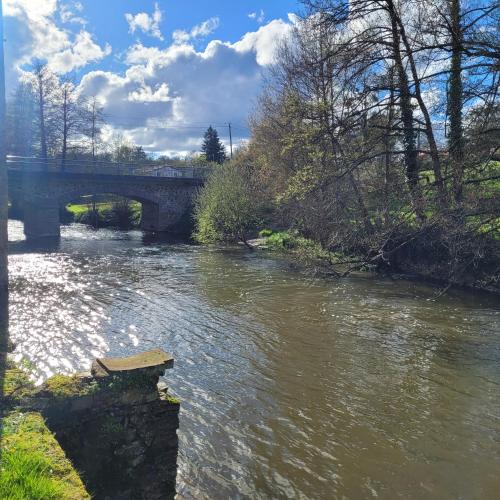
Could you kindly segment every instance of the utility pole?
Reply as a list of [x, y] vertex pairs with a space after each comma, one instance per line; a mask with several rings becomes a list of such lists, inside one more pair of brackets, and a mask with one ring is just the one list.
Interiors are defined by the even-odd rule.
[[[3, 13], [2, 0], [0, 0], [0, 353], [7, 351], [8, 345], [8, 264], [7, 257], [8, 235], [8, 193], [6, 153], [6, 108], [5, 85], [4, 44]], [[0, 383], [1, 381], [1, 371], [4, 367], [0, 365]]]
[[232, 127], [230, 122], [228, 125], [229, 129], [230, 145], [230, 154], [231, 160], [233, 157], [233, 151], [232, 134]]

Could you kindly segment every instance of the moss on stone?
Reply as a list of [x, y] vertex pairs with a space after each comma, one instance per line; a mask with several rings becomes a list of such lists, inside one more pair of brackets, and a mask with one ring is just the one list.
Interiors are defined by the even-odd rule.
[[15, 367], [9, 363], [8, 368], [5, 373], [3, 379], [3, 387], [0, 392], [3, 396], [17, 399], [30, 396], [34, 390], [34, 385], [26, 372]]
[[165, 401], [169, 402], [170, 404], [179, 405], [180, 405], [181, 401], [176, 397], [169, 394], [168, 393], [165, 397]]
[[43, 391], [48, 393], [49, 396], [56, 398], [67, 398], [87, 396], [97, 392], [99, 385], [94, 381], [89, 382], [77, 376], [61, 375], [54, 375], [43, 384]]
[[34, 500], [78, 500], [91, 498], [78, 475], [51, 432], [47, 428], [41, 415], [36, 413], [22, 413], [14, 412], [2, 417], [2, 424], [0, 462], [0, 498], [7, 500], [27, 499]]

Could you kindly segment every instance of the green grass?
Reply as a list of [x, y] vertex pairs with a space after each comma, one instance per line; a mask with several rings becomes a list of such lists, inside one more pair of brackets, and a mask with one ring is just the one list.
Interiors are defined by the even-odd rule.
[[[70, 204], [66, 207], [69, 212], [75, 216], [75, 218], [83, 214], [92, 209], [92, 204], [90, 203], [88, 204]], [[98, 212], [102, 212], [106, 210], [111, 210], [112, 206], [112, 202], [100, 202], [96, 204], [96, 208]]]
[[0, 392], [3, 396], [14, 398], [22, 398], [30, 395], [34, 389], [34, 386], [28, 375], [25, 371], [21, 370], [16, 367], [9, 365], [3, 377], [3, 386]]
[[[104, 201], [96, 203], [96, 208], [99, 225], [103, 227], [117, 225], [116, 220], [117, 216], [115, 212], [116, 208], [112, 201]], [[66, 209], [73, 221], [87, 224], [94, 221], [94, 217], [90, 217], [92, 206], [91, 202], [86, 204], [69, 204]], [[142, 207], [141, 203], [134, 201], [130, 201], [130, 216], [131, 220], [129, 224], [131, 227], [138, 226], [141, 217]]]
[[2, 423], [1, 447], [0, 462], [0, 499], [5, 500], [78, 500], [91, 498], [85, 489], [79, 477], [52, 434], [47, 428], [43, 419], [38, 413], [15, 413], [4, 416]]

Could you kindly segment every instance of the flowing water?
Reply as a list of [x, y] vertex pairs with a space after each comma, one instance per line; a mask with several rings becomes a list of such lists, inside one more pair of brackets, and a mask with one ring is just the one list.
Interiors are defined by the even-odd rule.
[[22, 224], [11, 222], [11, 332], [19, 357], [43, 379], [53, 373], [88, 369], [93, 356], [123, 355], [158, 346], [174, 354], [177, 366], [166, 375], [174, 393], [182, 399], [178, 482], [181, 494], [188, 498], [275, 498], [352, 499], [371, 498], [500, 499], [500, 304], [497, 298], [454, 292], [436, 299], [437, 290], [422, 284], [384, 279], [347, 279], [336, 281], [312, 279], [279, 260], [241, 250], [202, 248], [185, 244], [145, 241], [139, 232], [94, 231], [78, 225], [64, 227], [61, 243], [53, 248], [31, 248], [22, 241]]

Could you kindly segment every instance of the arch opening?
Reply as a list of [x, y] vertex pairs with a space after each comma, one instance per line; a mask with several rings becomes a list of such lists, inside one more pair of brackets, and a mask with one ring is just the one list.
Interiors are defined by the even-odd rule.
[[142, 216], [144, 207], [148, 202], [136, 200], [136, 197], [130, 197], [107, 193], [100, 193], [98, 194], [89, 194], [81, 195], [66, 203], [63, 201], [60, 205], [60, 218], [62, 223], [68, 223], [75, 222], [89, 225], [97, 229], [104, 227], [111, 227], [123, 230], [137, 229], [141, 227]]

